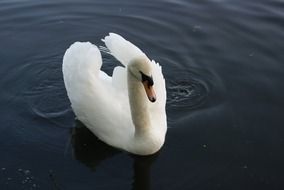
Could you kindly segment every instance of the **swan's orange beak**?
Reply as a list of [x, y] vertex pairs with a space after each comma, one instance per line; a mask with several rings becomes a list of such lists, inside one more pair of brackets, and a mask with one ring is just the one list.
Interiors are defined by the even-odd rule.
[[144, 80], [146, 81], [142, 82], [146, 93], [149, 100], [149, 101], [154, 102], [156, 101], [156, 96], [155, 92], [153, 88], [153, 85], [150, 85], [148, 80]]

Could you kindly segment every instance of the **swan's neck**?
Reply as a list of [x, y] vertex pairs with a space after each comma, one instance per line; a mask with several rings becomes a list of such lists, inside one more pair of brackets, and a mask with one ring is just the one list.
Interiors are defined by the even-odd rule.
[[138, 80], [134, 77], [132, 73], [128, 70], [128, 76], [127, 74], [128, 80], [128, 93], [131, 112], [132, 120], [135, 127], [135, 136], [141, 136], [146, 135], [149, 130], [151, 125], [150, 118], [148, 110], [148, 100], [142, 82]]

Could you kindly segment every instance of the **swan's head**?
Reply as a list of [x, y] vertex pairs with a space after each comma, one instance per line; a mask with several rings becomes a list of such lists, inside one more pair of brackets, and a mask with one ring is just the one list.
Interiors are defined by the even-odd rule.
[[146, 94], [149, 100], [149, 101], [154, 102], [156, 101], [156, 95], [153, 88], [154, 83], [152, 75], [152, 69], [150, 60], [146, 57], [140, 57], [133, 60], [129, 63], [128, 68], [130, 71], [130, 72], [134, 77], [136, 79], [142, 83], [144, 87]]

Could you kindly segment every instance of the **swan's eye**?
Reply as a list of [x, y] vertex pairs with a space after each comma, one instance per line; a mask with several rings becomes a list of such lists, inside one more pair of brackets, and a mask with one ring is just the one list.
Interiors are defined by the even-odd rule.
[[154, 84], [152, 76], [145, 75], [144, 73], [140, 71], [142, 78], [142, 82], [143, 82], [147, 81], [149, 86], [153, 86]]

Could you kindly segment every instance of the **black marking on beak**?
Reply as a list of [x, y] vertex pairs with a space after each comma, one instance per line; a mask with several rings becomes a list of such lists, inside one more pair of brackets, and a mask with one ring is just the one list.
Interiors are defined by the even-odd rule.
[[142, 82], [148, 81], [148, 85], [151, 86], [155, 85], [154, 84], [152, 76], [145, 75], [144, 73], [140, 71], [142, 78]]

